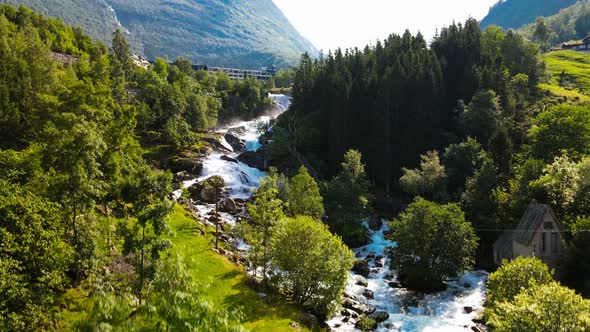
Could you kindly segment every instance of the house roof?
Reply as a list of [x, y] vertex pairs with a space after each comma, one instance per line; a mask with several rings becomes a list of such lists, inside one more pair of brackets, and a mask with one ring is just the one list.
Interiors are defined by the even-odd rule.
[[500, 252], [507, 251], [512, 252], [512, 244], [514, 240], [524, 245], [529, 246], [535, 235], [539, 229], [543, 224], [544, 220], [543, 216], [547, 213], [550, 213], [560, 229], [561, 227], [551, 207], [547, 205], [538, 203], [533, 201], [528, 207], [520, 221], [516, 227], [511, 227], [503, 232], [493, 245], [495, 249]]

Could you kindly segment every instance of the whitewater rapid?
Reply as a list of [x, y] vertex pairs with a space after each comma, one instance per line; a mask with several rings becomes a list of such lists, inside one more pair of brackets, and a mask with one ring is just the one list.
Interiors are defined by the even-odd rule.
[[[347, 294], [352, 295], [361, 302], [375, 306], [377, 311], [384, 311], [389, 314], [389, 318], [379, 325], [378, 331], [388, 331], [413, 332], [417, 331], [432, 332], [469, 331], [474, 324], [472, 321], [483, 308], [485, 300], [485, 294], [487, 275], [486, 271], [471, 271], [460, 277], [446, 282], [448, 287], [445, 291], [427, 295], [416, 294], [406, 289], [390, 287], [389, 283], [397, 281], [397, 274], [389, 269], [390, 261], [386, 253], [386, 248], [395, 246], [394, 242], [386, 239], [387, 223], [383, 222], [381, 229], [373, 232], [370, 244], [353, 250], [357, 259], [365, 260], [368, 256], [376, 258], [368, 260], [371, 271], [368, 279], [351, 272], [346, 290]], [[357, 331], [352, 320], [346, 323], [342, 322], [343, 316], [337, 316], [327, 322], [335, 331]], [[368, 299], [363, 294], [367, 289], [373, 292], [374, 299]], [[356, 284], [358, 279], [365, 279], [367, 287]]]
[[[201, 175], [197, 178], [182, 183], [182, 187], [187, 188], [198, 182], [201, 182], [213, 176], [220, 176], [224, 179], [225, 183], [224, 191], [227, 193], [229, 198], [238, 199], [247, 199], [251, 197], [254, 191], [259, 185], [261, 180], [265, 175], [265, 173], [236, 160], [241, 152], [234, 152], [226, 153], [214, 152], [204, 160]], [[287, 110], [291, 102], [291, 97], [280, 94], [269, 94], [269, 98], [273, 101], [274, 107], [268, 114], [249, 121], [238, 121], [226, 126], [221, 127], [216, 131], [222, 135], [221, 144], [230, 151], [234, 151], [231, 145], [226, 141], [224, 137], [227, 132], [231, 130], [239, 138], [245, 142], [247, 151], [257, 151], [260, 147], [259, 138], [271, 121]], [[214, 210], [216, 204], [198, 204], [196, 207], [201, 217], [206, 221], [208, 215]], [[236, 221], [235, 217], [228, 213], [220, 213], [221, 218], [226, 222], [233, 225]], [[173, 195], [177, 200], [180, 196], [180, 190], [176, 190]], [[225, 156], [235, 160], [237, 162], [228, 161], [221, 158]]]

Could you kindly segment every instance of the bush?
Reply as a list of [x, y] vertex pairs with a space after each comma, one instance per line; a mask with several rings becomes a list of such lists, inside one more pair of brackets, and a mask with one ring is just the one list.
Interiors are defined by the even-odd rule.
[[493, 310], [488, 322], [492, 326], [499, 331], [511, 332], [530, 331], [544, 332], [565, 331], [588, 331], [590, 327], [590, 301], [584, 299], [573, 291], [554, 282], [543, 285], [536, 285], [515, 296], [513, 301], [499, 303]]
[[552, 278], [548, 268], [542, 261], [534, 257], [519, 257], [511, 261], [504, 261], [500, 268], [489, 276], [487, 287], [487, 297], [488, 301], [492, 306], [496, 303], [507, 301], [512, 301], [514, 297], [526, 289], [551, 282]]

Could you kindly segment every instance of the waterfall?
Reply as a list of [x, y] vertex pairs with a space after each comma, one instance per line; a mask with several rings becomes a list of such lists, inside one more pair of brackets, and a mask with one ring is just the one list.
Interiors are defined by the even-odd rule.
[[[233, 162], [222, 159], [225, 154], [219, 153], [212, 153], [203, 161], [203, 169], [200, 176], [196, 179], [184, 182], [183, 187], [187, 188], [198, 181], [202, 181], [213, 176], [221, 176], [225, 181], [226, 186], [224, 189], [228, 193], [230, 198], [248, 199], [259, 185], [261, 179], [265, 176], [264, 172], [240, 162]], [[278, 94], [269, 94], [269, 98], [273, 101], [274, 106], [268, 115], [264, 115], [249, 121], [242, 121], [236, 122], [218, 129], [218, 132], [224, 134], [233, 129], [233, 133], [245, 142], [247, 151], [257, 151], [261, 146], [258, 139], [261, 135], [260, 128], [268, 125], [272, 119], [274, 119], [287, 110], [292, 100], [289, 96]], [[213, 210], [214, 206], [213, 204], [197, 206], [203, 218]], [[222, 218], [226, 221], [233, 224], [236, 219], [228, 214], [222, 215]], [[233, 151], [232, 147], [222, 137], [221, 144], [226, 147], [231, 151]], [[239, 153], [233, 153], [226, 154], [226, 156], [236, 159]], [[180, 189], [173, 193], [175, 198], [180, 197]]]

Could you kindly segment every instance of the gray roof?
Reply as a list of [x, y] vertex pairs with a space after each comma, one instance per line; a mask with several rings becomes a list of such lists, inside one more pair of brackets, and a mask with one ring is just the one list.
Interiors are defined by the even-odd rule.
[[546, 213], [550, 213], [560, 228], [560, 225], [553, 211], [550, 206], [533, 201], [528, 207], [525, 213], [516, 227], [510, 227], [501, 234], [494, 244], [494, 248], [499, 252], [503, 252], [512, 253], [512, 244], [514, 240], [526, 246], [529, 246], [539, 228], [542, 226], [544, 218], [543, 217]]

